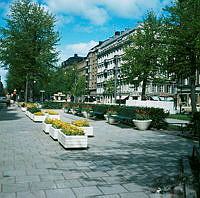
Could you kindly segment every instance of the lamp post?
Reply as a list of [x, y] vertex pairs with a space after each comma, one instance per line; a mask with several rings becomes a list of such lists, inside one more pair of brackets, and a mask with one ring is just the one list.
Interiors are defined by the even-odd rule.
[[34, 79], [33, 84], [33, 102], [35, 102], [35, 85], [36, 81]]
[[114, 65], [115, 63], [114, 72], [114, 81], [115, 79], [114, 84], [114, 98], [116, 104], [117, 96], [117, 81], [118, 67], [119, 56], [117, 55], [115, 55], [114, 58]]
[[121, 93], [122, 89], [121, 91], [122, 85], [121, 86], [122, 83], [123, 75], [121, 74], [118, 75], [119, 79], [119, 86], [120, 84], [119, 93], [119, 100], [120, 98], [119, 102], [119, 106], [121, 106]]
[[41, 99], [43, 103], [44, 99], [44, 96], [45, 90], [40, 90], [40, 91], [42, 95], [42, 99]]

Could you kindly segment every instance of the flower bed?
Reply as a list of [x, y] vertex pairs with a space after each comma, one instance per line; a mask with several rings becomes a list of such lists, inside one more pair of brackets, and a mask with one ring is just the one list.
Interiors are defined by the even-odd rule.
[[33, 114], [33, 121], [36, 122], [43, 122], [45, 119], [45, 114], [41, 112], [37, 112]]
[[52, 126], [50, 127], [49, 132], [50, 136], [55, 140], [59, 139], [58, 138], [58, 133], [62, 128], [67, 127], [65, 126], [70, 124], [68, 122], [64, 122], [59, 120], [53, 120], [52, 122]]
[[60, 116], [59, 113], [51, 110], [46, 110], [45, 113], [46, 113], [48, 118], [51, 119], [55, 119], [60, 120]]
[[93, 129], [94, 128], [90, 126], [88, 121], [86, 120], [75, 120], [77, 121], [72, 121], [72, 124], [83, 130], [84, 130], [85, 134], [85, 135], [90, 136], [94, 136]]
[[61, 145], [65, 148], [87, 148], [87, 137], [82, 129], [79, 129], [78, 127], [70, 125], [66, 125], [62, 130], [58, 132], [58, 140]]
[[52, 124], [54, 120], [52, 119], [50, 119], [46, 118], [44, 122], [42, 124], [42, 128], [44, 132], [48, 134], [51, 126], [52, 126]]

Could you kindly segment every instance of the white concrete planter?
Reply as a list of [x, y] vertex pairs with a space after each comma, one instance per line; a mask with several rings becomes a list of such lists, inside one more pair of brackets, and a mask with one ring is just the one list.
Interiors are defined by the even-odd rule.
[[46, 133], [48, 134], [51, 126], [53, 125], [51, 124], [46, 124], [44, 121], [42, 124], [42, 130]]
[[33, 113], [33, 121], [36, 122], [44, 122], [45, 118], [45, 115], [42, 116], [38, 115], [34, 115]]
[[47, 117], [50, 119], [55, 119], [60, 120], [60, 115], [52, 115], [48, 114]]
[[104, 114], [104, 117], [108, 123], [108, 115], [106, 114]]
[[21, 107], [21, 110], [24, 112], [28, 111], [27, 110], [27, 108], [25, 107]]
[[26, 116], [28, 116], [29, 111], [26, 110], [25, 113]]
[[84, 130], [85, 135], [90, 136], [94, 136], [93, 129], [93, 127], [77, 127]]
[[59, 139], [58, 138], [58, 132], [62, 129], [55, 129], [55, 128], [51, 126], [49, 130], [49, 133], [51, 137], [55, 140]]
[[83, 117], [88, 118], [92, 117], [91, 116], [89, 112], [84, 111], [82, 112], [83, 116]]
[[29, 117], [29, 118], [33, 120], [34, 118], [34, 113], [33, 115], [30, 111], [28, 115]]
[[133, 120], [134, 125], [140, 130], [147, 130], [150, 125], [152, 121], [152, 120]]
[[116, 124], [117, 120], [117, 119], [113, 117], [116, 115], [112, 115], [112, 117], [109, 116], [108, 119], [109, 124]]
[[58, 133], [58, 140], [61, 145], [65, 148], [87, 148], [87, 143], [88, 137], [86, 135], [80, 136], [68, 136], [63, 133], [60, 130]]

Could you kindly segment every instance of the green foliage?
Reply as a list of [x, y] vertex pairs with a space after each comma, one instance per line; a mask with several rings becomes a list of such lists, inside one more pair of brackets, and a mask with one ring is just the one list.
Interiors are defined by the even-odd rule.
[[104, 95], [111, 95], [109, 96], [113, 95], [114, 91], [115, 91], [114, 82], [114, 78], [111, 78], [105, 82], [104, 93]]
[[[140, 111], [149, 112], [149, 119], [151, 119], [152, 120], [151, 127], [158, 129], [165, 128], [167, 127], [167, 124], [165, 120], [167, 118], [168, 114], [163, 112], [165, 111], [164, 110], [159, 108], [150, 108], [144, 107], [126, 106], [111, 105], [97, 104], [87, 104], [88, 105], [86, 106], [90, 106], [94, 112], [99, 112], [103, 114], [107, 114], [108, 111], [113, 111], [117, 113], [117, 115], [119, 115], [127, 117], [134, 119], [136, 119], [138, 109]], [[82, 103], [66, 103], [65, 106], [67, 108], [72, 108], [74, 107], [83, 108], [86, 104]], [[98, 117], [103, 117], [103, 115], [102, 115]]]
[[43, 109], [62, 109], [64, 105], [64, 102], [44, 102], [42, 106]]
[[14, 2], [13, 2], [10, 8], [10, 13], [6, 20], [6, 24], [5, 28], [0, 28], [0, 34], [1, 38], [0, 43], [0, 60], [3, 66], [9, 70], [9, 75], [8, 83], [11, 88], [13, 83], [16, 88], [21, 88], [23, 83], [26, 79], [31, 80], [35, 78], [39, 79], [42, 81], [47, 78], [49, 70], [54, 67], [54, 64], [57, 60], [57, 56], [58, 54], [55, 48], [59, 40], [58, 32], [54, 31], [54, 28], [56, 20], [54, 16], [52, 15], [41, 6], [28, 0], [19, 0]]
[[27, 110], [28, 111], [32, 113], [33, 114], [38, 112], [42, 112], [40, 111], [42, 110], [37, 107], [28, 107]]
[[155, 15], [152, 11], [147, 13], [146, 17], [142, 23], [136, 28], [135, 33], [131, 38], [131, 42], [129, 47], [125, 48], [125, 53], [123, 57], [124, 62], [122, 66], [122, 72], [129, 83], [134, 84], [137, 88], [142, 81], [142, 97], [144, 99], [146, 86], [149, 80], [153, 80], [158, 77], [158, 75], [161, 71], [161, 64], [159, 60], [161, 56], [162, 46], [159, 36], [161, 32], [162, 28], [161, 21]]
[[138, 120], [150, 120], [150, 114], [149, 116], [150, 112], [141, 110], [136, 110], [135, 119]]
[[162, 36], [163, 40], [163, 43], [165, 43], [165, 51], [164, 49], [165, 55], [166, 69], [171, 73], [177, 75], [175, 76], [182, 79], [189, 78], [191, 96], [192, 112], [196, 112], [195, 86], [196, 84], [196, 73], [200, 68], [200, 17], [199, 13], [200, 7], [200, 0], [183, 0], [181, 1], [176, 1], [170, 6], [164, 9], [167, 13], [163, 26], [165, 29]]
[[188, 120], [188, 122], [191, 118], [190, 115], [178, 114], [169, 114], [168, 117], [169, 118], [177, 119], [182, 120]]

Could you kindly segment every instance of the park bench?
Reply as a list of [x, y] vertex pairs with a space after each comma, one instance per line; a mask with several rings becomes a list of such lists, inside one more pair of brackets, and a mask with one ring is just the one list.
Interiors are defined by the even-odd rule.
[[188, 122], [180, 122], [182, 123], [178, 122], [171, 122], [167, 124], [172, 125], [179, 126], [180, 128], [183, 135], [184, 129], [187, 129], [188, 125]]
[[132, 121], [133, 119], [133, 118], [121, 115], [109, 115], [110, 117], [123, 121]]
[[93, 111], [89, 113], [91, 114], [89, 115], [96, 116], [103, 116], [104, 114], [104, 112]]

